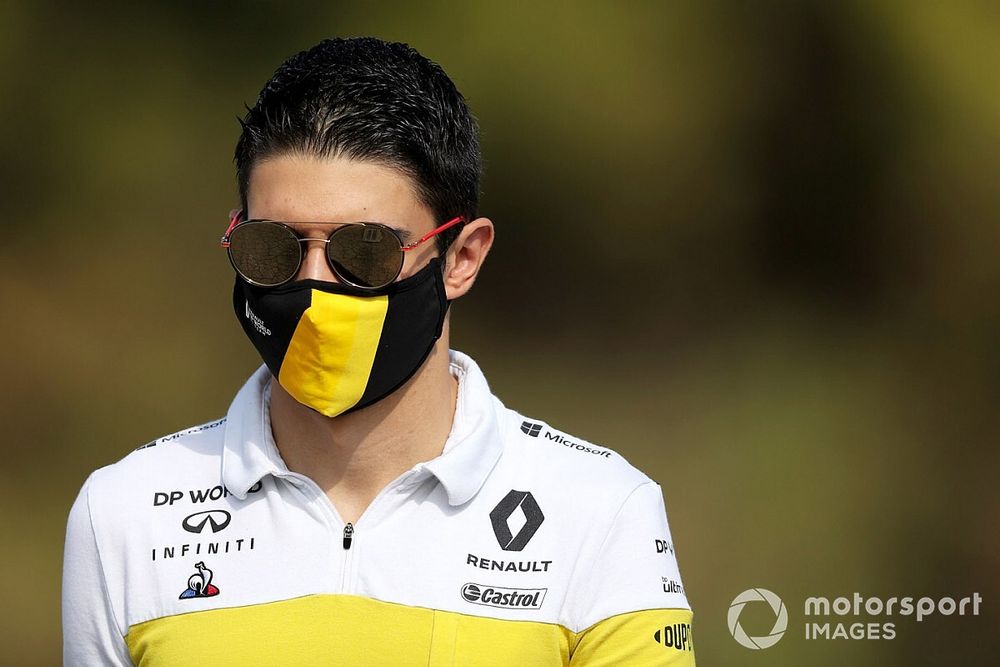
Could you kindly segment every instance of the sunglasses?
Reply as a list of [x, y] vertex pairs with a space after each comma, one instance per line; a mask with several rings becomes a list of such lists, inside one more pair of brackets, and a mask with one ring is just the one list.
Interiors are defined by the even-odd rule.
[[461, 216], [452, 219], [409, 244], [405, 244], [395, 230], [383, 224], [366, 222], [330, 223], [298, 223], [303, 224], [334, 224], [339, 225], [325, 238], [305, 238], [283, 222], [259, 219], [241, 220], [242, 210], [230, 211], [230, 224], [221, 240], [221, 245], [227, 249], [232, 266], [241, 277], [251, 284], [262, 287], [276, 287], [290, 281], [298, 274], [303, 258], [302, 244], [311, 241], [325, 242], [327, 262], [339, 280], [349, 285], [363, 289], [378, 289], [393, 283], [401, 272], [405, 253], [416, 248], [440, 233], [465, 221]]

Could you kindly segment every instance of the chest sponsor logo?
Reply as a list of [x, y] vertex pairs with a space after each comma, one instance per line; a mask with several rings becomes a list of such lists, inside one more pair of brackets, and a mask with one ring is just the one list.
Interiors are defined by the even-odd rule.
[[[494, 508], [490, 513], [490, 517], [495, 535], [501, 548], [506, 551], [522, 551], [542, 524], [544, 520], [544, 516], [537, 502], [529, 491], [523, 491], [511, 490]], [[512, 533], [511, 524], [520, 526], [516, 533]]]
[[184, 436], [190, 435], [214, 428], [226, 422], [226, 418], [222, 418], [218, 420], [194, 427], [163, 437], [140, 446], [135, 449], [136, 451], [156, 446], [156, 445], [166, 443]]
[[210, 597], [217, 596], [220, 592], [218, 587], [212, 583], [214, 573], [206, 567], [205, 562], [197, 562], [194, 567], [197, 573], [191, 575], [188, 580], [187, 587], [180, 595], [178, 599], [184, 599]]
[[590, 446], [575, 442], [564, 437], [563, 435], [546, 430], [545, 434], [545, 438], [567, 447], [576, 451], [600, 456], [606, 458], [610, 458], [611, 454], [610, 450]]
[[189, 556], [208, 555], [220, 555], [255, 550], [255, 537], [243, 538], [206, 542], [188, 543], [155, 547], [151, 551], [151, 561], [174, 559], [178, 557], [185, 558]]
[[[232, 495], [222, 484], [217, 486], [199, 489], [186, 490], [156, 491], [153, 496], [153, 507], [170, 506], [175, 504], [189, 501], [193, 504], [198, 504], [210, 501], [216, 501]], [[262, 487], [262, 481], [259, 481], [249, 488], [248, 493], [258, 493]]]
[[470, 603], [499, 608], [512, 609], [540, 609], [546, 593], [547, 589], [504, 588], [474, 583], [466, 583], [461, 590], [462, 598]]
[[682, 595], [684, 594], [684, 586], [678, 581], [665, 577], [661, 577], [663, 591], [667, 593], [678, 593]]
[[222, 531], [230, 524], [231, 518], [231, 514], [225, 510], [208, 510], [188, 515], [182, 522], [182, 526], [187, 532], [201, 534], [207, 526], [211, 533], [217, 533]]
[[[612, 451], [603, 448], [579, 443], [567, 438], [563, 435], [546, 428], [544, 434], [545, 439], [562, 445], [575, 451], [596, 455], [606, 458], [611, 458]], [[522, 432], [531, 437], [537, 438], [542, 434], [543, 424], [527, 421], [523, 421], [520, 427]]]
[[661, 554], [668, 554], [672, 556], [674, 555], [674, 548], [672, 543], [667, 540], [655, 539], [656, 553]]
[[532, 437], [538, 437], [542, 427], [542, 424], [525, 421], [521, 424], [520, 428], [524, 433]]
[[693, 651], [693, 647], [691, 633], [691, 626], [687, 623], [678, 623], [669, 625], [655, 631], [653, 637], [656, 642], [668, 648], [672, 648], [681, 651]]
[[547, 572], [552, 562], [551, 560], [509, 561], [489, 559], [472, 554], [467, 554], [467, 564], [481, 569], [487, 570], [509, 572]]

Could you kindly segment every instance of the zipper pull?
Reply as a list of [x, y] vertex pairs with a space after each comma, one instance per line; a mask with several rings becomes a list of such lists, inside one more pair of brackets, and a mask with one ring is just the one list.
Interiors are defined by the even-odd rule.
[[344, 528], [343, 535], [343, 548], [348, 551], [351, 547], [353, 538], [354, 528], [353, 523], [347, 523]]

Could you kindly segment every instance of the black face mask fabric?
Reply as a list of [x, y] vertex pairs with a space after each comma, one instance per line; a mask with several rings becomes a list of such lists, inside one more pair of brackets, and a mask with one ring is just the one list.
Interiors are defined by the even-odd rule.
[[279, 384], [299, 402], [329, 417], [333, 417], [369, 406], [392, 393], [413, 376], [429, 355], [441, 333], [449, 303], [446, 297], [440, 258], [433, 258], [427, 266], [410, 277], [373, 292], [343, 284], [312, 280], [299, 281], [273, 288], [256, 287], [236, 276], [232, 302], [238, 319], [246, 334]]

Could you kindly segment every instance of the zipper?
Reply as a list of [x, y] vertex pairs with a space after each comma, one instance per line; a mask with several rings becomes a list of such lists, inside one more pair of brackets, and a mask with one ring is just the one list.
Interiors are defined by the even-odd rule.
[[317, 499], [324, 512], [332, 523], [340, 523], [344, 525], [343, 532], [343, 543], [344, 557], [342, 563], [342, 573], [339, 592], [346, 592], [348, 580], [348, 571], [351, 565], [350, 551], [353, 541], [354, 523], [344, 522], [333, 504], [328, 497], [312, 479], [298, 473], [290, 472], [285, 475], [300, 480], [303, 485], [312, 491], [313, 496]]
[[[352, 565], [353, 543], [356, 531], [354, 523], [346, 522], [343, 529], [342, 538], [342, 543], [344, 554], [340, 592], [348, 593], [349, 573]], [[302, 483], [311, 488], [325, 510], [333, 521], [344, 522], [335, 507], [328, 497], [312, 479], [299, 473], [289, 472], [286, 476], [298, 478]], [[399, 478], [382, 489], [375, 497], [359, 518], [359, 522], [369, 516], [376, 507], [385, 496], [399, 488]], [[410, 473], [405, 473], [400, 477], [406, 477]]]
[[352, 544], [354, 531], [354, 527], [352, 523], [348, 522], [345, 526], [343, 532], [343, 547], [345, 550], [349, 550]]
[[342, 560], [342, 573], [340, 591], [342, 593], [348, 593], [349, 572], [352, 564], [351, 552], [350, 550], [353, 540], [354, 528], [353, 523], [349, 522], [345, 524], [343, 531], [343, 542], [344, 556]]

